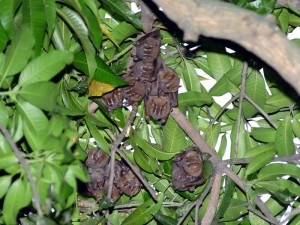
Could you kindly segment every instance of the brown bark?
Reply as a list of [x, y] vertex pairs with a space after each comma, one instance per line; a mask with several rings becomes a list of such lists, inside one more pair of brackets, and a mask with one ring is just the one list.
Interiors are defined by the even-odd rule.
[[300, 49], [288, 40], [275, 24], [275, 19], [270, 15], [266, 16], [262, 16], [228, 3], [212, 0], [191, 0], [187, 1], [177, 0], [153, 0], [157, 5], [162, 7], [165, 14], [179, 26], [184, 32], [184, 40], [197, 41], [200, 35], [222, 39], [229, 40], [238, 44], [262, 59], [266, 63], [272, 67], [300, 94], [300, 81], [299, 77], [300, 65], [299, 61], [300, 57]]

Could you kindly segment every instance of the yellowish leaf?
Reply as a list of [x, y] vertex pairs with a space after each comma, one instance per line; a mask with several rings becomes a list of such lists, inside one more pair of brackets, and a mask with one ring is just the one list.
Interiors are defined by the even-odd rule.
[[107, 28], [105, 24], [101, 23], [100, 22], [100, 27], [103, 34], [109, 38], [111, 42], [112, 41], [119, 49], [119, 47], [118, 43], [115, 39], [111, 34], [111, 33]]
[[89, 87], [89, 94], [88, 92], [89, 97], [99, 97], [108, 92], [112, 91], [115, 87], [109, 84], [104, 83], [94, 80], [93, 79]]

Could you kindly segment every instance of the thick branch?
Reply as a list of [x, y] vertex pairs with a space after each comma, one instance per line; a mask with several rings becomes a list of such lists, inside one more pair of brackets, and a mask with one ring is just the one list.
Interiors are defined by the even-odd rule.
[[178, 25], [184, 32], [184, 40], [197, 41], [199, 35], [203, 35], [209, 37], [224, 39], [237, 43], [263, 60], [272, 67], [300, 94], [300, 80], [298, 76], [300, 69], [300, 64], [298, 59], [300, 58], [300, 49], [288, 40], [280, 31], [276, 26], [275, 21], [270, 15], [266, 16], [262, 16], [246, 10], [231, 4], [220, 1], [204, 0], [191, 0], [187, 1], [175, 0], [152, 0], [158, 5], [162, 7], [166, 15]]

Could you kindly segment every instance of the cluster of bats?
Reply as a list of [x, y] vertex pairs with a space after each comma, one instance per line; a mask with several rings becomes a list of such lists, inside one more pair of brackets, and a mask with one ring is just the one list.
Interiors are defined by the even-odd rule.
[[[175, 156], [172, 168], [172, 184], [175, 189], [181, 191], [194, 191], [195, 188], [206, 182], [203, 176], [203, 161], [201, 157], [199, 148], [195, 147], [189, 147], [189, 148]], [[101, 150], [89, 150], [86, 162], [90, 179], [90, 181], [87, 185], [87, 191], [98, 200], [102, 198], [108, 191], [109, 185], [109, 176], [111, 167], [110, 164], [110, 157]], [[137, 194], [141, 189], [141, 183], [137, 177], [123, 161], [115, 160], [114, 175], [111, 198], [114, 201], [118, 200], [122, 194], [133, 196]]]
[[[136, 102], [144, 101], [146, 120], [148, 121], [151, 117], [162, 124], [166, 122], [172, 108], [178, 106], [178, 91], [180, 79], [173, 70], [163, 63], [159, 55], [160, 49], [161, 36], [158, 29], [145, 35], [136, 41], [135, 46], [135, 53], [133, 56], [133, 65], [129, 68], [129, 72], [121, 77], [129, 84], [127, 86], [119, 87], [108, 93], [104, 94], [101, 98], [102, 103], [106, 106], [107, 110], [110, 111], [118, 107], [129, 106]], [[176, 190], [183, 191], [193, 191], [197, 186], [202, 185], [205, 181], [203, 174], [203, 161], [198, 147], [190, 147], [174, 157], [172, 168], [172, 184]], [[89, 150], [86, 162], [90, 178], [90, 182], [86, 185], [88, 190], [96, 199], [102, 198], [102, 192], [106, 193], [109, 186], [110, 162], [110, 157], [100, 150]], [[115, 160], [114, 175], [111, 200], [117, 200], [123, 193], [129, 196], [134, 196], [141, 190], [141, 183], [135, 175], [124, 162]]]
[[110, 111], [118, 107], [127, 106], [139, 101], [144, 100], [146, 120], [150, 120], [150, 117], [158, 121], [162, 124], [166, 122], [172, 108], [178, 106], [178, 91], [180, 79], [173, 70], [163, 63], [159, 55], [160, 49], [161, 36], [159, 30], [156, 30], [145, 35], [136, 41], [135, 46], [136, 53], [133, 56], [133, 64], [129, 69], [128, 73], [121, 77], [129, 84], [127, 86], [119, 87], [108, 93], [104, 94], [101, 98], [102, 103], [107, 107], [108, 111]]
[[[109, 186], [109, 178], [111, 166], [110, 165], [111, 161], [109, 156], [100, 150], [95, 150], [93, 149], [88, 151], [88, 157], [86, 161], [86, 165], [88, 169], [88, 172], [90, 179], [89, 183], [87, 185], [87, 191], [94, 197], [98, 200], [104, 196], [102, 195], [107, 193]], [[114, 173], [114, 179], [113, 181], [111, 199], [114, 201], [118, 200], [123, 193], [129, 196], [133, 196], [137, 194], [141, 189], [141, 184], [139, 180], [126, 164], [122, 161], [115, 160]]]

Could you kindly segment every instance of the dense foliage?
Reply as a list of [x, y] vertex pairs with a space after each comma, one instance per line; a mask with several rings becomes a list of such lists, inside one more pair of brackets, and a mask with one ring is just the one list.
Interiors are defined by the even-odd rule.
[[[216, 166], [211, 163], [208, 155], [203, 154], [205, 184], [192, 191], [176, 191], [171, 183], [171, 168], [174, 156], [194, 144], [171, 115], [163, 126], [153, 119], [146, 122], [144, 104], [139, 102], [136, 116], [119, 148], [125, 155], [116, 155], [116, 161], [125, 158], [140, 168], [145, 179], [157, 191], [157, 200], [153, 199], [145, 188], [132, 198], [123, 194], [117, 202], [111, 202], [104, 197], [98, 201], [86, 195], [85, 183], [89, 181], [85, 160], [89, 149], [101, 148], [106, 154], [111, 155], [111, 146], [119, 135], [130, 115], [131, 108], [122, 107], [108, 112], [98, 99], [102, 94], [127, 84], [119, 77], [127, 72], [127, 63], [138, 34], [142, 32], [143, 26], [139, 13], [133, 13], [129, 5], [135, 1], [113, 0], [0, 0], [0, 125], [1, 129], [0, 140], [0, 224], [106, 224], [108, 219], [111, 224], [176, 224], [182, 217], [182, 224], [193, 224], [202, 219], [208, 207], [211, 197], [210, 189]], [[179, 94], [179, 108], [196, 130], [202, 134], [209, 145], [217, 151], [218, 156], [222, 159], [227, 149], [231, 160], [224, 161], [247, 187], [247, 193], [238, 188], [233, 181], [224, 176], [219, 197], [219, 203], [214, 219], [214, 224], [269, 224], [256, 206], [255, 197], [262, 194], [271, 194], [265, 204], [273, 216], [282, 221], [287, 217], [286, 208], [295, 209], [299, 206], [300, 186], [300, 174], [298, 149], [294, 142], [300, 135], [299, 97], [275, 72], [256, 57], [231, 43], [201, 37], [198, 43], [183, 44], [181, 32], [162, 19], [156, 20], [153, 27], [161, 29], [161, 58], [165, 64], [176, 71], [184, 91]], [[276, 5], [275, 1], [261, 0], [234, 0], [229, 2], [261, 14], [272, 14], [283, 33], [287, 34], [300, 24], [300, 12], [293, 8]], [[300, 216], [295, 214], [286, 221], [293, 225], [300, 223]], [[230, 100], [219, 105], [215, 97], [227, 94]], [[204, 85], [207, 79], [216, 81], [210, 90]], [[94, 112], [90, 112], [92, 100], [101, 106]], [[198, 71], [204, 71], [206, 76], [198, 76]], [[227, 52], [225, 46], [235, 50]]]

